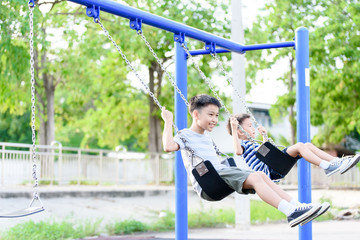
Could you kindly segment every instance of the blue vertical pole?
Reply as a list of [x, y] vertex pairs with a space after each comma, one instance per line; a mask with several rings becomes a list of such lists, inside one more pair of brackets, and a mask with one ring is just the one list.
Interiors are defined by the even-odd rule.
[[[184, 240], [188, 239], [188, 220], [187, 197], [187, 174], [182, 160], [181, 153], [177, 150], [175, 157], [175, 183], [176, 195], [175, 230], [176, 240]], [[185, 52], [180, 43], [175, 42], [176, 56], [176, 83], [179, 88], [185, 97], [187, 99], [187, 61]], [[187, 106], [181, 98], [179, 94], [175, 90], [175, 123], [179, 130], [187, 127]]]
[[[309, 32], [305, 27], [301, 27], [296, 30], [295, 40], [296, 66], [296, 71], [297, 75], [296, 82], [297, 91], [296, 98], [297, 124], [297, 142], [310, 142], [310, 84], [309, 61]], [[311, 173], [310, 164], [303, 159], [298, 160], [298, 189], [299, 201], [309, 203], [311, 202]], [[299, 227], [299, 240], [312, 240], [312, 223], [307, 224]]]

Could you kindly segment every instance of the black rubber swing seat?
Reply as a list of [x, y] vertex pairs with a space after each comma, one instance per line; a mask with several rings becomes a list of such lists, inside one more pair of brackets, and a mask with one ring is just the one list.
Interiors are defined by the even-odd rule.
[[24, 209], [9, 213], [5, 214], [0, 214], [0, 218], [14, 218], [23, 217], [34, 214], [41, 212], [45, 210], [44, 207], [31, 207]]
[[[226, 183], [220, 176], [213, 166], [209, 160], [205, 160], [197, 165], [195, 167], [192, 171], [192, 173], [198, 183], [201, 187], [204, 192], [211, 198], [216, 201], [220, 201], [221, 200], [229, 195], [234, 192], [234, 189], [230, 188]], [[233, 158], [228, 158], [227, 160], [230, 166], [237, 167]]]
[[297, 160], [286, 154], [269, 142], [264, 142], [259, 148], [256, 153], [256, 157], [266, 164], [271, 168], [277, 172], [283, 175], [287, 175], [292, 168], [296, 164]]

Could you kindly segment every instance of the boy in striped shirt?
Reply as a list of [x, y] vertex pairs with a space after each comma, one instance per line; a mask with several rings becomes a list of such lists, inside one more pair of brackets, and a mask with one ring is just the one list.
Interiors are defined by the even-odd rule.
[[[231, 117], [228, 121], [227, 129], [229, 134], [233, 136], [233, 143], [236, 155], [242, 155], [246, 164], [254, 171], [263, 171], [270, 179], [275, 180], [286, 177], [285, 176], [277, 172], [266, 164], [256, 157], [256, 151], [260, 144], [250, 142], [245, 133], [241, 131], [238, 127], [239, 124], [252, 138], [255, 138], [255, 129], [251, 120], [251, 116], [248, 114], [239, 114]], [[328, 177], [337, 172], [344, 173], [356, 165], [360, 160], [360, 154], [353, 156], [347, 156], [340, 158], [334, 157], [323, 151], [310, 143], [303, 143], [299, 142], [284, 149], [283, 152], [293, 159], [297, 160], [302, 157], [307, 161], [322, 168]], [[259, 133], [266, 133], [266, 129], [261, 124], [258, 128]]]

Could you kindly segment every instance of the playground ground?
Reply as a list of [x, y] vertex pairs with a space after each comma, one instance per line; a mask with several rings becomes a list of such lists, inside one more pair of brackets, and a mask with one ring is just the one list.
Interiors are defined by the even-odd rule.
[[[160, 187], [148, 186], [126, 187], [43, 187], [39, 189], [46, 211], [26, 218], [10, 219], [0, 219], [0, 230], [5, 230], [19, 223], [31, 220], [35, 221], [48, 220], [62, 220], [66, 218], [73, 221], [102, 219], [104, 223], [116, 220], [135, 219], [141, 221], [151, 221], [158, 216], [160, 211], [166, 210], [175, 211], [175, 195], [173, 187]], [[254, 240], [271, 239], [285, 240], [298, 239], [298, 228], [291, 228], [285, 222], [270, 224], [252, 225], [248, 230], [237, 230], [232, 227], [227, 228], [189, 229], [189, 239], [218, 239], [250, 239]], [[360, 220], [337, 220], [313, 223], [313, 240], [325, 239], [329, 240], [336, 239], [347, 240], [360, 239]], [[322, 199], [330, 199], [335, 207], [350, 208], [360, 207], [360, 190], [335, 190], [319, 189], [312, 192], [313, 202]], [[0, 189], [0, 204], [1, 212], [24, 208], [30, 203], [31, 188], [17, 187], [9, 189]], [[231, 208], [235, 205], [234, 198], [230, 197], [219, 202], [207, 202], [199, 199], [195, 193], [189, 190], [188, 199], [188, 205], [189, 211], [195, 211], [201, 209]], [[128, 236], [105, 236], [90, 239], [106, 240], [125, 239], [136, 240], [141, 239], [166, 240], [175, 238], [175, 232], [166, 232], [162, 233], [144, 233]], [[288, 193], [297, 198], [297, 189], [288, 188]], [[257, 196], [251, 197], [258, 200]]]

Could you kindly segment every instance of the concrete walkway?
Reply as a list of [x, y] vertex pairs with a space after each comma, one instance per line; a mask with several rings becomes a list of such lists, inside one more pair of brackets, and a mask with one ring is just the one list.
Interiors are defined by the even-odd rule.
[[[40, 196], [44, 204], [46, 211], [28, 217], [13, 219], [0, 219], [0, 232], [18, 224], [31, 220], [36, 221], [67, 220], [75, 222], [79, 221], [101, 219], [103, 224], [128, 219], [134, 219], [145, 222], [150, 222], [159, 217], [159, 212], [166, 210], [175, 211], [175, 192], [173, 187], [138, 186], [104, 187], [72, 186], [74, 187], [40, 187]], [[245, 231], [238, 231], [232, 228], [218, 229], [203, 229], [189, 230], [189, 239], [264, 239], [298, 239], [298, 228], [290, 228], [285, 221], [283, 223], [273, 224], [254, 225]], [[324, 239], [337, 239], [346, 240], [360, 239], [360, 220], [313, 222], [313, 240]], [[333, 206], [344, 208], [360, 208], [360, 190], [329, 190], [323, 189], [312, 191], [313, 201], [324, 199], [330, 200]], [[32, 195], [31, 187], [17, 187], [10, 189], [0, 189], [0, 214], [26, 208], [30, 202]], [[233, 195], [219, 202], [209, 202], [201, 200], [191, 189], [188, 194], [188, 206], [189, 212], [206, 209], [234, 208], [235, 204]], [[150, 233], [127, 236], [92, 238], [93, 239], [159, 239], [163, 240], [176, 238], [174, 232], [167, 233]], [[297, 197], [297, 190], [288, 187], [287, 191], [292, 197]], [[251, 199], [259, 199], [255, 194]]]

